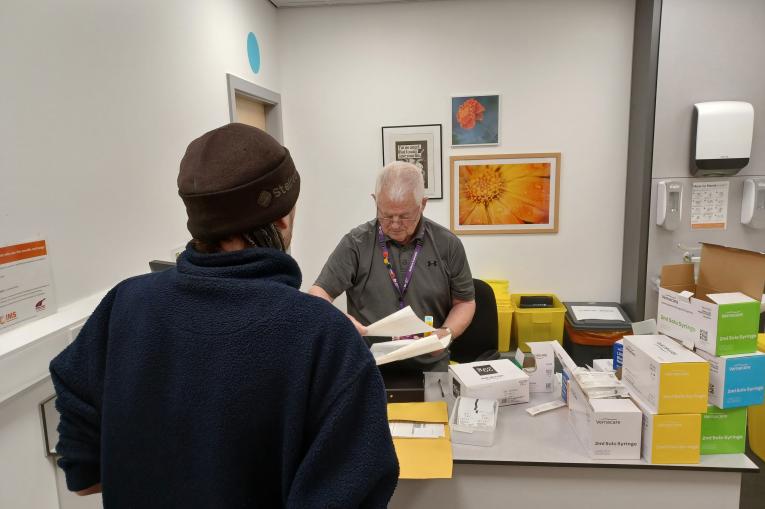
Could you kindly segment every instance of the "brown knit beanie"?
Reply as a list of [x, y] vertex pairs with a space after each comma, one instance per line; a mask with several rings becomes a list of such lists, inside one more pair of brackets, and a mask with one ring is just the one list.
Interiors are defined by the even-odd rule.
[[261, 129], [238, 123], [232, 123], [211, 131], [191, 142], [180, 164], [178, 179], [178, 192], [186, 207], [188, 218], [188, 229], [194, 238], [204, 241], [215, 241], [233, 234], [245, 233], [285, 216], [291, 211], [297, 201], [300, 185], [300, 178], [288, 150]]

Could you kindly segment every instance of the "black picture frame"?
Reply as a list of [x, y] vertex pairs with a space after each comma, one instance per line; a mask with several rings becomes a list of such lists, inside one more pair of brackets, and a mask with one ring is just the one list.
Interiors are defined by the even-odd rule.
[[442, 124], [420, 124], [416, 125], [386, 126], [381, 127], [383, 166], [397, 160], [410, 162], [421, 168], [425, 184], [425, 196], [429, 199], [434, 200], [443, 199], [443, 161]]

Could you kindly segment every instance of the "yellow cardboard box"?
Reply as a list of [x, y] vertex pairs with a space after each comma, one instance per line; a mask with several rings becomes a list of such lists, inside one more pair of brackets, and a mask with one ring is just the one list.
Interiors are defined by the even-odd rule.
[[631, 387], [631, 398], [643, 413], [642, 454], [646, 462], [653, 464], [696, 464], [700, 462], [701, 425], [701, 414], [657, 414], [651, 411], [646, 404]]

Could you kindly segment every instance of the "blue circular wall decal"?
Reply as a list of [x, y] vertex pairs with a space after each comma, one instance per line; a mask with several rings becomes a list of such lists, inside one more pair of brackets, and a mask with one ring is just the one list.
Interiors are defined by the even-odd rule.
[[256, 37], [254, 33], [250, 32], [247, 39], [247, 50], [250, 66], [254, 73], [258, 73], [260, 69], [261, 61], [261, 57], [259, 45]]

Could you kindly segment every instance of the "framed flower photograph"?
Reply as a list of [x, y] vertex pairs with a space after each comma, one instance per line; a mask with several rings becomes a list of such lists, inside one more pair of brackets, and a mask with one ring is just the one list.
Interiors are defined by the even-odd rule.
[[474, 96], [464, 96], [452, 97], [451, 111], [452, 137], [451, 143], [452, 147], [483, 145], [499, 145], [499, 139], [500, 95], [476, 95]]
[[382, 126], [383, 165], [386, 165], [394, 161], [402, 161], [409, 162], [419, 167], [423, 174], [425, 186], [425, 196], [430, 199], [443, 199], [442, 170], [442, 124], [429, 124], [427, 125], [392, 126]]
[[559, 189], [561, 153], [539, 153], [534, 154], [515, 154], [454, 156], [450, 158], [451, 174], [451, 195], [450, 222], [451, 230], [457, 234], [503, 234], [558, 233]]

